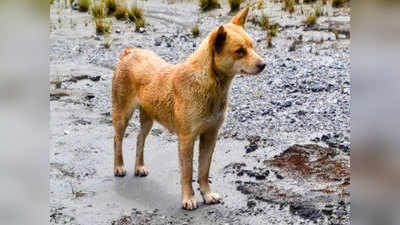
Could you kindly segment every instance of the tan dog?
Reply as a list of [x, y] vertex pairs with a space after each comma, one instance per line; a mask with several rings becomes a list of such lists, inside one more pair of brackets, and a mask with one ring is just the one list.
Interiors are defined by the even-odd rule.
[[129, 47], [123, 50], [117, 63], [112, 85], [112, 118], [115, 131], [114, 144], [114, 176], [122, 176], [126, 175], [122, 153], [122, 143], [126, 127], [135, 109], [139, 109], [141, 128], [137, 138], [135, 176], [146, 176], [149, 172], [144, 165], [144, 146], [145, 140], [155, 120], [172, 132], [177, 133], [179, 144], [179, 158], [181, 175], [182, 207], [188, 210], [197, 209], [197, 204], [192, 186], [193, 148], [196, 137], [200, 135], [198, 180], [202, 196], [206, 204], [219, 203], [221, 196], [211, 191], [208, 181], [210, 164], [219, 129], [223, 122], [225, 114], [230, 86], [234, 75], [239, 73], [250, 74], [258, 74], [265, 68], [265, 64], [260, 56], [253, 51], [253, 41], [245, 31], [244, 26], [249, 9], [245, 8], [234, 17], [231, 22], [213, 30], [192, 55], [182, 62], [175, 65], [169, 64], [151, 51]]

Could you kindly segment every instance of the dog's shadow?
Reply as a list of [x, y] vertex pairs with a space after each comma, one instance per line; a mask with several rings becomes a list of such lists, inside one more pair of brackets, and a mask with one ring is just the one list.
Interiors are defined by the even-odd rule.
[[121, 179], [116, 179], [114, 183], [115, 183], [115, 189], [116, 193], [120, 195], [125, 199], [133, 201], [135, 206], [142, 208], [147, 208], [168, 209], [175, 206], [181, 203], [179, 201], [180, 197], [176, 191], [180, 187], [178, 186], [173, 188], [176, 193], [170, 192], [167, 190], [172, 188], [168, 188], [163, 184], [163, 180], [158, 179], [150, 175], [147, 177], [136, 177], [132, 175], [130, 177], [129, 175]]

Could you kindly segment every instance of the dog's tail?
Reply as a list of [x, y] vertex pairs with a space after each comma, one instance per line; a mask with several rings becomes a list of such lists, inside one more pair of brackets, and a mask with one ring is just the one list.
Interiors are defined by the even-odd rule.
[[119, 58], [121, 60], [125, 57], [133, 52], [135, 48], [130, 46], [129, 47], [125, 47], [122, 51]]

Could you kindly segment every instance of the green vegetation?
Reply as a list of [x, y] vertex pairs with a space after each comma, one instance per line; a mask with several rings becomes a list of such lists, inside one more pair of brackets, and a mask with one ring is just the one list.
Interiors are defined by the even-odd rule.
[[200, 8], [202, 11], [206, 11], [211, 10], [217, 8], [221, 8], [221, 6], [219, 2], [217, 1], [219, 0], [200, 0]]
[[269, 26], [269, 18], [264, 14], [262, 14], [260, 19], [259, 23], [262, 29], [267, 30]]
[[105, 14], [104, 10], [105, 12], [105, 6], [103, 2], [101, 1], [99, 1], [95, 3], [91, 9], [93, 17], [96, 18], [100, 18], [104, 17]]
[[133, 5], [131, 7], [130, 11], [128, 13], [129, 20], [133, 21], [131, 22], [136, 22], [138, 20], [144, 20], [143, 11], [142, 9], [138, 7], [134, 2]]
[[106, 0], [104, 1], [107, 12], [107, 15], [111, 15], [112, 14], [116, 11], [117, 7], [117, 3], [116, 0]]
[[102, 35], [100, 34], [108, 33], [110, 32], [111, 22], [112, 21], [106, 21], [102, 18], [97, 18], [96, 20], [95, 18], [96, 32], [96, 33]]
[[83, 12], [87, 12], [89, 9], [91, 5], [91, 0], [78, 0], [77, 4], [78, 6], [79, 11]]
[[296, 3], [295, 4], [295, 0], [283, 0], [283, 10], [287, 11], [292, 14], [293, 12], [294, 14], [295, 8], [296, 7], [294, 7]]
[[117, 3], [117, 7], [115, 13], [114, 11], [114, 16], [119, 20], [126, 20], [128, 15], [128, 8], [125, 1], [123, 1], [119, 0]]
[[265, 6], [263, 0], [260, 0], [257, 6], [258, 9], [262, 9], [266, 7]]
[[135, 30], [137, 33], [140, 29], [141, 28], [145, 27], [145, 23], [144, 19], [141, 18], [141, 19], [136, 20], [135, 23]]
[[332, 0], [332, 7], [336, 8], [343, 7], [345, 3], [351, 1], [349, 0]]
[[191, 32], [194, 37], [198, 37], [200, 34], [200, 30], [198, 24], [194, 24], [196, 25], [192, 27]]
[[317, 18], [318, 17], [322, 16], [323, 10], [323, 6], [319, 4], [315, 6], [314, 10], [314, 14]]
[[242, 0], [228, 0], [230, 6], [231, 12], [234, 12], [239, 10], [240, 8], [240, 4], [244, 1]]
[[303, 0], [303, 3], [313, 3], [317, 2], [317, 0]]
[[308, 16], [305, 21], [304, 21], [307, 26], [311, 26], [315, 24], [317, 19], [317, 17], [313, 14], [312, 14]]

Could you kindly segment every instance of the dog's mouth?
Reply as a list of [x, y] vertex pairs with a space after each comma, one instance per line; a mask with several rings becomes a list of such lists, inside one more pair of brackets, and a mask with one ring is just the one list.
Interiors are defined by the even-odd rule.
[[262, 71], [249, 72], [242, 69], [240, 72], [241, 74], [252, 75], [257, 75], [261, 73], [263, 71], [261, 70]]

